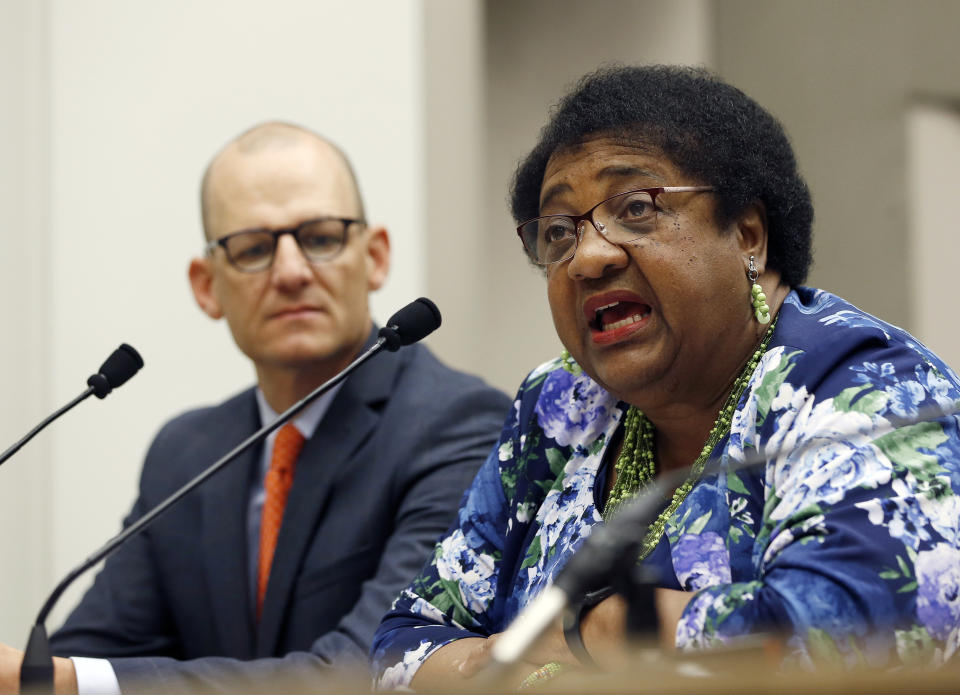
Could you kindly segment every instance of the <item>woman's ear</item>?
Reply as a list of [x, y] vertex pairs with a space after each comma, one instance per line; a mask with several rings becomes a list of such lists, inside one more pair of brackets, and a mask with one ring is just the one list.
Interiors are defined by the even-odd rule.
[[745, 208], [735, 222], [739, 246], [745, 259], [754, 256], [760, 272], [766, 268], [768, 231], [767, 218], [765, 207], [761, 201], [756, 200]]

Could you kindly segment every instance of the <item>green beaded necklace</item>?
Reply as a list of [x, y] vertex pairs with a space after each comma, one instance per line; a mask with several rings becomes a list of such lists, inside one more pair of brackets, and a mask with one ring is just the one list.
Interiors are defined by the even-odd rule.
[[[656, 471], [654, 448], [655, 427], [638, 408], [630, 406], [624, 418], [624, 432], [622, 448], [616, 464], [617, 480], [607, 500], [603, 515], [608, 520], [618, 511], [621, 506], [654, 478]], [[699, 479], [712, 451], [721, 438], [728, 433], [737, 404], [750, 379], [769, 345], [776, 322], [776, 317], [765, 333], [759, 345], [735, 381], [731, 391], [713, 426], [701, 451], [691, 468], [690, 474], [684, 483], [675, 490], [670, 502], [651, 525], [642, 543], [638, 561], [644, 559], [659, 542], [668, 521]]]

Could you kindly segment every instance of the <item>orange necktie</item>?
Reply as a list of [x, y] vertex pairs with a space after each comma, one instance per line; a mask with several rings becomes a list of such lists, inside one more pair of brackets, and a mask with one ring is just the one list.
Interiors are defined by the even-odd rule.
[[305, 441], [303, 436], [292, 423], [288, 423], [278, 431], [274, 445], [270, 466], [264, 481], [265, 499], [262, 511], [259, 547], [257, 604], [257, 619], [259, 620], [284, 511], [294, 476], [296, 461]]

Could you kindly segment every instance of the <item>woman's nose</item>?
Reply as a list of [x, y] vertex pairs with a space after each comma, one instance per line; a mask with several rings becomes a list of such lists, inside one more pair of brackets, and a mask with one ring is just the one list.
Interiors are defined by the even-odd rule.
[[574, 279], [601, 277], [610, 271], [625, 267], [629, 261], [628, 255], [623, 247], [608, 240], [603, 234], [604, 228], [602, 223], [581, 220], [577, 228], [578, 240], [575, 252], [568, 265], [568, 272]]

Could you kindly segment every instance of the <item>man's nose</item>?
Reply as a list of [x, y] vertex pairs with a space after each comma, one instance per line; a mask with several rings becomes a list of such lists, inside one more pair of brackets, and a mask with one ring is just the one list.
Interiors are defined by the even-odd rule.
[[309, 262], [301, 250], [297, 241], [293, 234], [281, 234], [277, 240], [271, 272], [276, 283], [283, 285], [298, 285], [308, 281], [312, 274], [312, 270]]
[[574, 278], [596, 278], [602, 276], [611, 270], [625, 267], [629, 261], [628, 255], [623, 247], [608, 240], [604, 234], [605, 229], [603, 223], [584, 219], [579, 222], [577, 230], [578, 240], [574, 254], [568, 265], [568, 273]]

